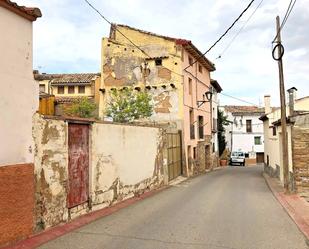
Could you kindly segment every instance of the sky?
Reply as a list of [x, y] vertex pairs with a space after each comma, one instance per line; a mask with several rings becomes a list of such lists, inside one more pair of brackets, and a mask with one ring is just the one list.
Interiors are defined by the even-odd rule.
[[[263, 105], [263, 97], [266, 93], [271, 95], [272, 106], [279, 106], [279, 82], [278, 63], [272, 59], [272, 41], [276, 34], [275, 21], [277, 14], [282, 19], [291, 0], [264, 0], [249, 21], [247, 21], [262, 0], [255, 0], [251, 7], [227, 35], [206, 55], [216, 66], [216, 71], [211, 74], [212, 78], [217, 80], [223, 89], [223, 93], [257, 105]], [[43, 16], [34, 23], [34, 69], [39, 69], [40, 72], [57, 73], [100, 72], [101, 39], [108, 36], [110, 25], [88, 6], [84, 0], [14, 0], [20, 5], [33, 6], [41, 8]], [[233, 22], [251, 0], [158, 0], [154, 1], [136, 0], [89, 0], [104, 16], [114, 23], [125, 24], [133, 27], [168, 36], [190, 40], [204, 53], [225, 31]], [[296, 87], [298, 91], [297, 97], [304, 97], [309, 95], [309, 0], [297, 1], [282, 31], [282, 40], [285, 50], [283, 59], [285, 88]], [[247, 103], [220, 94], [220, 105], [248, 105]], [[245, 23], [247, 24], [231, 44], [231, 41]]]

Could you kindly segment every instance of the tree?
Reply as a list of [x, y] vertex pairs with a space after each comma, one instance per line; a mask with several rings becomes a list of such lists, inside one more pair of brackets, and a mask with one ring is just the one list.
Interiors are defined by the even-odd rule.
[[64, 113], [70, 116], [75, 116], [83, 118], [92, 118], [96, 117], [95, 112], [97, 108], [96, 104], [91, 100], [86, 97], [81, 97], [83, 98], [78, 98], [75, 100], [74, 100], [73, 104], [63, 109]]
[[225, 126], [229, 125], [229, 123], [227, 119], [227, 116], [224, 115], [224, 112], [218, 109], [218, 142], [219, 152], [219, 156], [221, 156], [224, 151], [226, 147], [225, 132]]
[[146, 117], [150, 117], [153, 111], [153, 107], [150, 102], [152, 97], [146, 92], [136, 91], [130, 88], [125, 88], [120, 91], [115, 90], [111, 91], [110, 98], [109, 102], [107, 106], [106, 113], [105, 113], [107, 117], [111, 117], [115, 122], [131, 122], [134, 120]]

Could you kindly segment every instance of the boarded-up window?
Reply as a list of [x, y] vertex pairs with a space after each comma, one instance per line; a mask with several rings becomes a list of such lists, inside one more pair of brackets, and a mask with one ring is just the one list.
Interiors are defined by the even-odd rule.
[[85, 93], [85, 86], [78, 86], [78, 93], [83, 94]]
[[64, 86], [58, 86], [57, 91], [58, 94], [64, 94]]
[[252, 120], [246, 120], [246, 131], [247, 133], [251, 133], [252, 131]]
[[75, 87], [73, 86], [69, 86], [68, 89], [68, 93], [70, 94], [74, 94], [75, 92]]

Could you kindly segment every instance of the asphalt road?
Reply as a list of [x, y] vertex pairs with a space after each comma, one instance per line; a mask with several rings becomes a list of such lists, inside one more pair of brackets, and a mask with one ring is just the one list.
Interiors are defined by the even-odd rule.
[[45, 249], [66, 248], [78, 249], [82, 248], [97, 249], [159, 249], [164, 248], [187, 249], [199, 248], [216, 249], [220, 248], [235, 249], [303, 249], [307, 248], [304, 237], [293, 222], [274, 197], [268, 188], [261, 174], [263, 167], [256, 166], [252, 167], [230, 167], [212, 172], [183, 182], [135, 204], [85, 226], [48, 243], [40, 247]]

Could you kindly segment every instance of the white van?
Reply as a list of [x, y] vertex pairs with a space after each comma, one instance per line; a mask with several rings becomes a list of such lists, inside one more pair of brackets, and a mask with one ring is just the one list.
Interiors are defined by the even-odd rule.
[[235, 163], [242, 165], [240, 166], [245, 166], [245, 153], [238, 151], [236, 152], [232, 152], [231, 155], [230, 161], [230, 165], [233, 165]]

